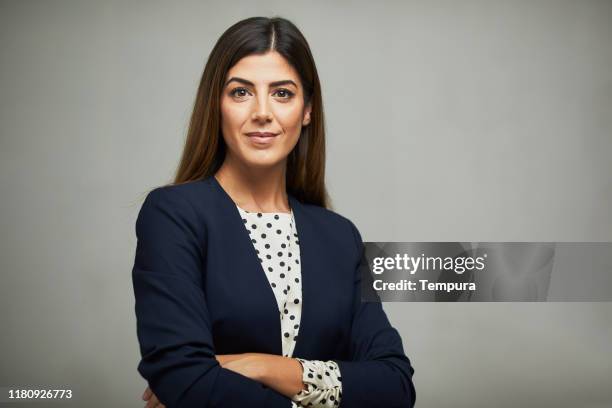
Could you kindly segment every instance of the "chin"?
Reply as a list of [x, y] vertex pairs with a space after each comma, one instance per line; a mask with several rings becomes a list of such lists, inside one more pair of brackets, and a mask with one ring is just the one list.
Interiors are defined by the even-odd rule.
[[246, 158], [245, 163], [250, 167], [260, 169], [269, 168], [273, 167], [277, 165], [285, 159], [285, 157], [275, 155], [268, 157], [252, 157], [258, 155], [250, 155]]

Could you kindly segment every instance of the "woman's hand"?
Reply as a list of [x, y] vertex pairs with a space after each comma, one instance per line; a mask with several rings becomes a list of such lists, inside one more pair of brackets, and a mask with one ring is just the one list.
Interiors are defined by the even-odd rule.
[[142, 396], [143, 401], [148, 401], [146, 405], [145, 404], [145, 408], [165, 408], [165, 405], [164, 405], [158, 400], [156, 396], [149, 387], [147, 387]]

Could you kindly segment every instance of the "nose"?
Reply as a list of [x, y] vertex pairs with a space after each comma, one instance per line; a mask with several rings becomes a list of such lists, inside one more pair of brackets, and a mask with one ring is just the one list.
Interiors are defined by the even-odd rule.
[[272, 115], [269, 108], [267, 99], [267, 95], [265, 93], [259, 96], [257, 104], [254, 111], [252, 115], [252, 119], [261, 122], [266, 122], [272, 120]]

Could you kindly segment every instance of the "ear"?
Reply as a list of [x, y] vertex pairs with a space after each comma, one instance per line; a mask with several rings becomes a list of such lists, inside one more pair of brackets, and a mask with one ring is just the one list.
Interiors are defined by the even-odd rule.
[[305, 107], [304, 111], [303, 120], [302, 122], [303, 126], [307, 126], [310, 123], [311, 119], [311, 113], [312, 107], [310, 103]]

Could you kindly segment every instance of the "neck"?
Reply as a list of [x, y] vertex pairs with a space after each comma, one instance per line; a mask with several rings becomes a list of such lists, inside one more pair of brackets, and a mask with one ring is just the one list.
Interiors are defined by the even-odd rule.
[[238, 206], [250, 212], [290, 212], [290, 208], [286, 188], [286, 160], [278, 165], [264, 168], [254, 168], [232, 159], [229, 154], [214, 176], [227, 193]]

